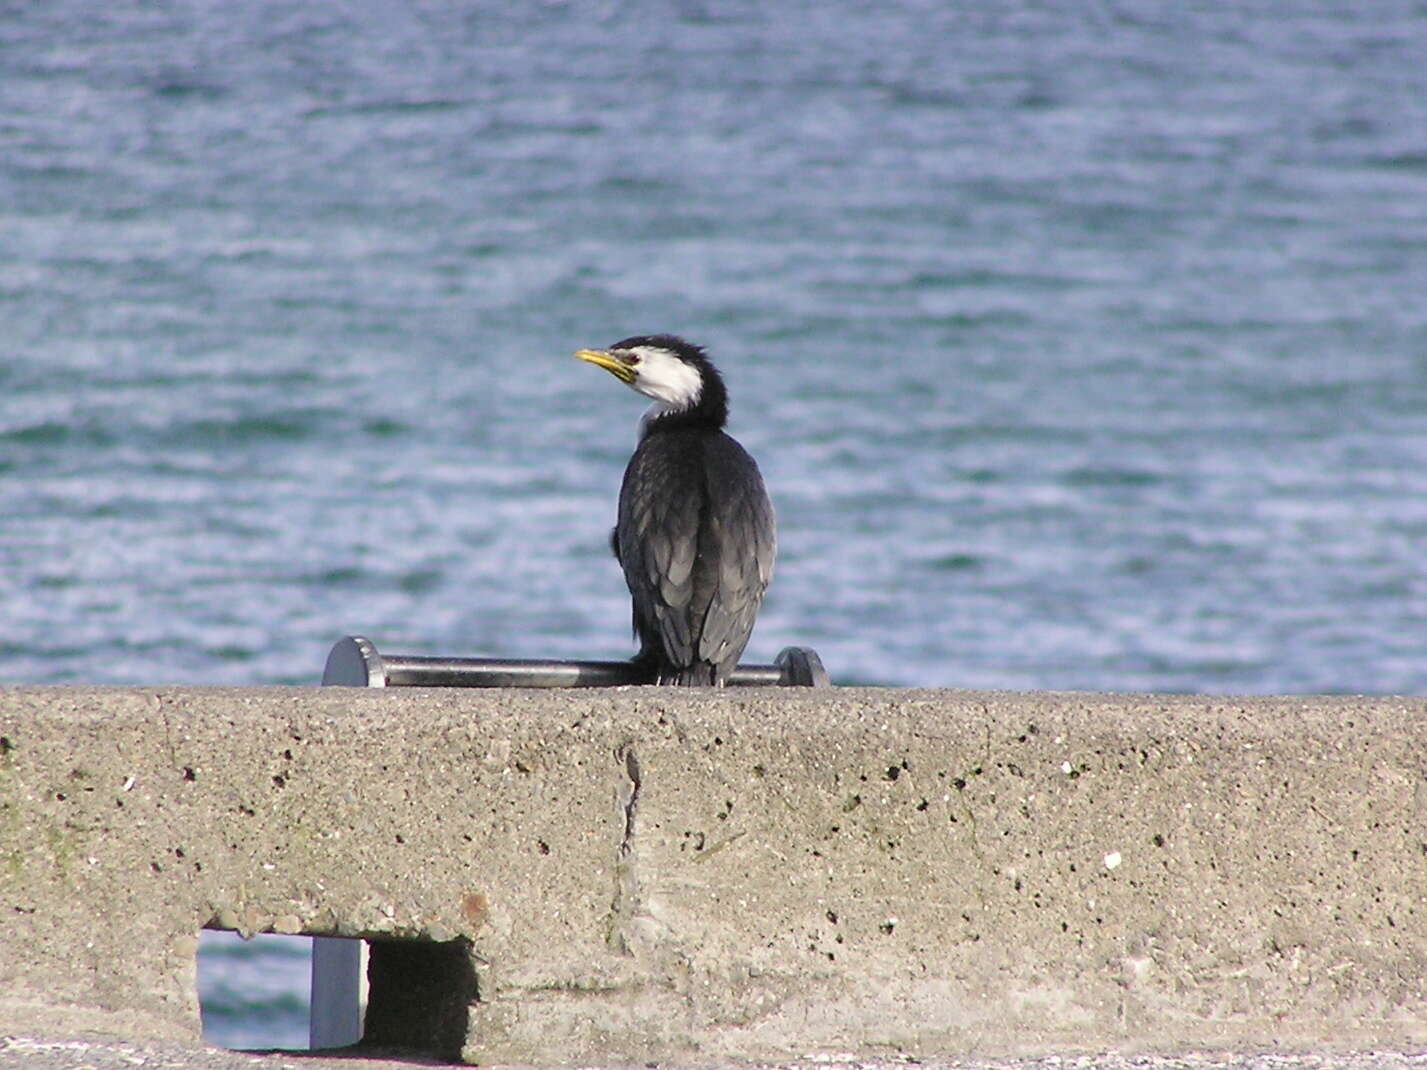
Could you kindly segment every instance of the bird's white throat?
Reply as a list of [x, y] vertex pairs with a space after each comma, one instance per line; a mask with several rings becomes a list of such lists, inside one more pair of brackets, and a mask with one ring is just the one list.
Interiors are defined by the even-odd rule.
[[664, 348], [641, 346], [629, 351], [637, 356], [636, 375], [632, 388], [653, 400], [654, 404], [645, 417], [646, 422], [664, 414], [689, 408], [697, 404], [702, 396], [703, 380], [699, 369]]

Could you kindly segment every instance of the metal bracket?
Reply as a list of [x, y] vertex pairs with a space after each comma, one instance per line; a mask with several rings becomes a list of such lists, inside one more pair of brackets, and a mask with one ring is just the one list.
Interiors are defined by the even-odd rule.
[[[367, 638], [349, 635], [336, 643], [329, 654], [322, 679], [322, 685], [371, 687], [404, 686], [461, 687], [605, 687], [648, 683], [636, 665], [627, 661], [549, 661], [524, 659], [456, 658], [381, 654]], [[805, 647], [788, 647], [781, 651], [773, 665], [739, 665], [728, 680], [731, 686], [788, 686], [821, 687], [832, 686], [817, 652]]]

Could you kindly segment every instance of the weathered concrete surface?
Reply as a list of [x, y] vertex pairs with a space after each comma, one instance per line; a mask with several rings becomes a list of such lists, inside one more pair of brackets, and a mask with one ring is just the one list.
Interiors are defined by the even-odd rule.
[[[25, 1036], [0, 1036], [0, 1070], [133, 1070], [137, 1067], [152, 1070], [411, 1070], [419, 1066], [441, 1065], [398, 1057], [351, 1056], [302, 1052], [242, 1053], [211, 1049], [199, 1050], [171, 1043], [149, 1043], [141, 1046], [95, 1038], [40, 1038]], [[1194, 1052], [1147, 1056], [1110, 1052], [1034, 1058], [976, 1058], [916, 1061], [917, 1070], [1427, 1070], [1427, 1054], [1396, 1052], [1285, 1053], [1281, 1052]], [[843, 1053], [765, 1064], [694, 1064], [716, 1070], [907, 1070], [910, 1061], [904, 1056], [862, 1060]]]
[[0, 1031], [98, 1030], [128, 1038], [197, 1042], [194, 953], [200, 926], [468, 942], [477, 999], [460, 1004], [466, 1059], [544, 1064], [777, 1059], [817, 1052], [952, 1054], [1280, 1046], [1407, 1049], [1427, 1044], [1427, 699], [1257, 699], [881, 690], [370, 691], [346, 689], [15, 689], [0, 690]]

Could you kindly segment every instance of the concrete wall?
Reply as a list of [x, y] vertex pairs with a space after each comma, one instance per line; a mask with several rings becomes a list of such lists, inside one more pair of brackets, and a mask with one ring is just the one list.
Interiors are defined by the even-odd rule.
[[396, 939], [373, 986], [373, 1030], [389, 1037], [416, 1016], [423, 1046], [471, 1060], [561, 1063], [778, 1057], [820, 1051], [932, 1054], [1257, 1045], [1420, 1046], [1427, 1042], [1427, 700], [1335, 698], [1249, 699], [857, 689], [503, 691], [17, 688], [0, 690], [0, 1030], [100, 1030], [131, 1038], [198, 1039], [195, 940], [201, 926]]

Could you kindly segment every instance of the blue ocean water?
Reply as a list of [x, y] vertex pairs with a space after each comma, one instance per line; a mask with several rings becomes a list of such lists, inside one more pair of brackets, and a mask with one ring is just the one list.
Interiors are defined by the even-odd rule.
[[[779, 569], [747, 656], [767, 661], [785, 644], [813, 645], [840, 683], [1252, 692], [1427, 692], [1427, 7], [1420, 0], [1164, 6], [1135, 0], [837, 4], [753, 2], [468, 4], [49, 0], [0, 6], [0, 682], [314, 683], [331, 642], [351, 632], [403, 653], [620, 658], [631, 652], [626, 593], [605, 541], [641, 402], [570, 352], [633, 333], [672, 330], [710, 346], [733, 391], [732, 431], [759, 459], [780, 515]], [[278, 1016], [269, 1000], [205, 982], [221, 1039]], [[281, 970], [286, 952], [213, 940], [214, 960]]]

